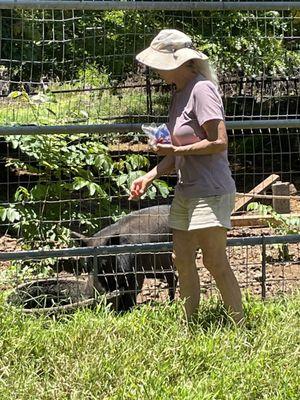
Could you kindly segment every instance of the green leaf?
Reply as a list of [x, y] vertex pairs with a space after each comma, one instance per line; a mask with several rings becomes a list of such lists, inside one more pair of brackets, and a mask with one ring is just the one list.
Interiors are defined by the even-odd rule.
[[146, 197], [147, 195], [150, 199], [154, 200], [157, 194], [157, 190], [155, 186], [153, 185], [151, 186], [150, 186], [146, 193], [141, 197], [142, 199]]
[[47, 107], [46, 106], [46, 110], [53, 115], [56, 116], [56, 113], [51, 109]]
[[21, 186], [16, 190], [14, 197], [16, 202], [17, 201], [21, 201], [28, 200], [30, 198], [30, 194], [26, 188]]
[[73, 183], [73, 189], [75, 190], [79, 190], [83, 188], [84, 187], [88, 186], [89, 183], [90, 182], [80, 177], [75, 177]]
[[146, 174], [145, 173], [144, 171], [131, 171], [128, 175], [128, 187], [130, 187], [133, 181], [138, 178]]
[[255, 202], [250, 202], [252, 203], [248, 204], [247, 209], [247, 211], [256, 211], [259, 207], [259, 203]]
[[20, 214], [15, 208], [11, 207], [9, 208], [8, 208], [6, 213], [6, 217], [10, 222], [19, 221], [21, 216], [20, 215]]
[[155, 180], [153, 183], [157, 188], [159, 192], [162, 196], [163, 198], [167, 198], [169, 194], [171, 189], [172, 189], [165, 181], [159, 180]]
[[15, 99], [22, 96], [22, 92], [20, 91], [13, 91], [12, 93], [11, 91], [7, 97], [13, 99]]
[[88, 185], [87, 185], [91, 196], [93, 196], [95, 193], [97, 189], [98, 184], [97, 186], [97, 184], [92, 182], [93, 183], [88, 183]]
[[13, 140], [11, 141], [12, 147], [13, 149], [17, 149], [19, 145], [19, 141], [15, 140]]
[[38, 184], [32, 188], [30, 192], [31, 198], [34, 200], [42, 200], [46, 199], [48, 193], [49, 187], [49, 185], [45, 184]]
[[[145, 156], [138, 154], [134, 154], [126, 156], [126, 161], [131, 165], [133, 170], [139, 169], [145, 167], [146, 167], [149, 165], [149, 161]], [[130, 169], [130, 168], [131, 167], [127, 168]]]
[[3, 207], [0, 207], [0, 217], [2, 221], [5, 221], [6, 219], [7, 213], [7, 209]]
[[128, 181], [128, 176], [127, 174], [123, 174], [121, 175], [116, 178], [116, 182], [118, 186], [122, 186], [124, 183]]
[[60, 168], [57, 166], [59, 165], [51, 164], [47, 161], [43, 160], [42, 162], [41, 160], [41, 165], [42, 165], [49, 169], [56, 169]]
[[96, 184], [95, 183], [96, 187], [96, 190], [98, 194], [99, 194], [102, 199], [108, 199], [108, 195], [105, 191], [105, 190], [102, 189], [100, 185]]

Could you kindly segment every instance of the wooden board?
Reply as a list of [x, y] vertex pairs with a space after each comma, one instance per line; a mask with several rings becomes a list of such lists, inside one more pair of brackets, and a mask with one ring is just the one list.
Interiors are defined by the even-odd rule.
[[[249, 192], [248, 191], [247, 195], [252, 195], [259, 194], [270, 187], [270, 186], [278, 180], [279, 180], [279, 176], [275, 174], [272, 174]], [[243, 207], [250, 202], [254, 198], [246, 196], [244, 197], [240, 197], [236, 199], [235, 206], [233, 212], [234, 213], [241, 209]]]
[[[276, 224], [276, 222], [272, 216], [268, 215], [264, 216], [260, 215], [245, 215], [241, 216], [232, 216], [231, 218], [231, 222], [233, 227], [239, 227], [254, 226], [259, 227], [268, 226], [268, 223]], [[281, 214], [285, 217], [296, 217], [300, 218], [300, 213], [293, 213], [289, 214]]]

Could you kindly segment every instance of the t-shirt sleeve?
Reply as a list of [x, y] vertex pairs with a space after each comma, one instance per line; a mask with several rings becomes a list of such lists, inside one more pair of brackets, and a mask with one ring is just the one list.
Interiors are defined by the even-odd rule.
[[206, 121], [215, 119], [224, 120], [224, 110], [221, 97], [218, 92], [216, 87], [209, 81], [202, 81], [197, 84], [194, 88], [193, 95], [193, 111], [196, 119], [201, 127]]

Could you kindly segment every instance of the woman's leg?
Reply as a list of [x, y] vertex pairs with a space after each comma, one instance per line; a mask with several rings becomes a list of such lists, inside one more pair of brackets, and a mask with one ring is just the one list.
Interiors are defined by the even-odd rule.
[[219, 227], [213, 227], [189, 231], [173, 230], [173, 245], [174, 243], [173, 257], [174, 263], [179, 275], [180, 297], [185, 300], [185, 308], [187, 320], [190, 320], [197, 310], [200, 298], [200, 287], [199, 278], [196, 266], [196, 252], [198, 248], [201, 248], [203, 256], [203, 265], [207, 268], [214, 278], [225, 305], [229, 312], [237, 323], [241, 321], [244, 317], [241, 297], [241, 292], [237, 281], [231, 269], [227, 258], [226, 251], [227, 233], [226, 229]]
[[173, 229], [173, 253], [172, 257], [179, 276], [180, 297], [185, 301], [184, 305], [187, 319], [189, 321], [194, 313], [195, 313], [199, 305], [200, 295], [200, 285], [199, 278], [196, 266], [197, 235], [195, 235], [194, 231], [187, 231], [177, 230]]
[[212, 227], [198, 230], [199, 247], [201, 248], [203, 256], [203, 265], [207, 268], [214, 278], [217, 286], [220, 292], [226, 308], [236, 323], [240, 322], [244, 318], [241, 296], [241, 292], [238, 283], [234, 274], [230, 267], [226, 253], [227, 232], [225, 228], [217, 227]]

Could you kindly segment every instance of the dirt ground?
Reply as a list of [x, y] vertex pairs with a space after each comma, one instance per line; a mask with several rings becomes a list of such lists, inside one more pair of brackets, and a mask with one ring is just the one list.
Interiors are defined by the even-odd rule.
[[[300, 288], [300, 243], [296, 244], [289, 244], [288, 247], [289, 260], [282, 260], [280, 256], [278, 247], [274, 245], [268, 245], [266, 249], [266, 272], [265, 293], [266, 297], [275, 296], [284, 293], [290, 293]], [[241, 247], [228, 247], [227, 251], [231, 266], [236, 276], [240, 286], [243, 292], [248, 292], [254, 295], [262, 296], [262, 259], [261, 246], [245, 246]], [[143, 290], [139, 300], [142, 302], [147, 301], [149, 297], [154, 300], [164, 300], [168, 296], [165, 282], [156, 282], [152, 279], [146, 279]], [[203, 297], [207, 297], [213, 293], [217, 293], [215, 282], [209, 273], [203, 265], [202, 260], [201, 252], [198, 253], [197, 264], [200, 281], [201, 292]], [[229, 237], [254, 236], [262, 234], [269, 235], [271, 231], [267, 228], [235, 228], [230, 232]]]
[[[280, 249], [274, 245], [268, 245], [266, 251], [267, 255], [266, 262], [266, 297], [277, 295], [283, 293], [288, 293], [300, 288], [300, 244], [288, 244], [288, 252], [289, 258], [283, 261], [280, 255]], [[228, 254], [231, 265], [243, 291], [248, 291], [253, 294], [260, 296], [262, 293], [262, 261], [261, 246], [244, 246], [242, 247], [228, 247]], [[138, 302], [142, 303], [150, 300], [163, 301], [167, 298], [168, 294], [165, 282], [152, 279], [146, 279], [144, 284], [142, 293], [138, 296]], [[197, 262], [201, 288], [201, 292], [204, 297], [217, 292], [214, 281], [211, 276], [203, 266], [201, 252], [198, 253]], [[244, 227], [242, 228], [234, 228], [229, 232], [228, 237], [234, 237], [257, 236], [263, 234], [267, 236], [271, 234], [270, 228]], [[21, 248], [16, 239], [7, 235], [0, 238], [0, 252], [18, 251]], [[0, 290], [4, 290], [15, 285], [15, 280], [3, 280], [2, 277], [10, 263], [10, 261], [0, 262]]]

